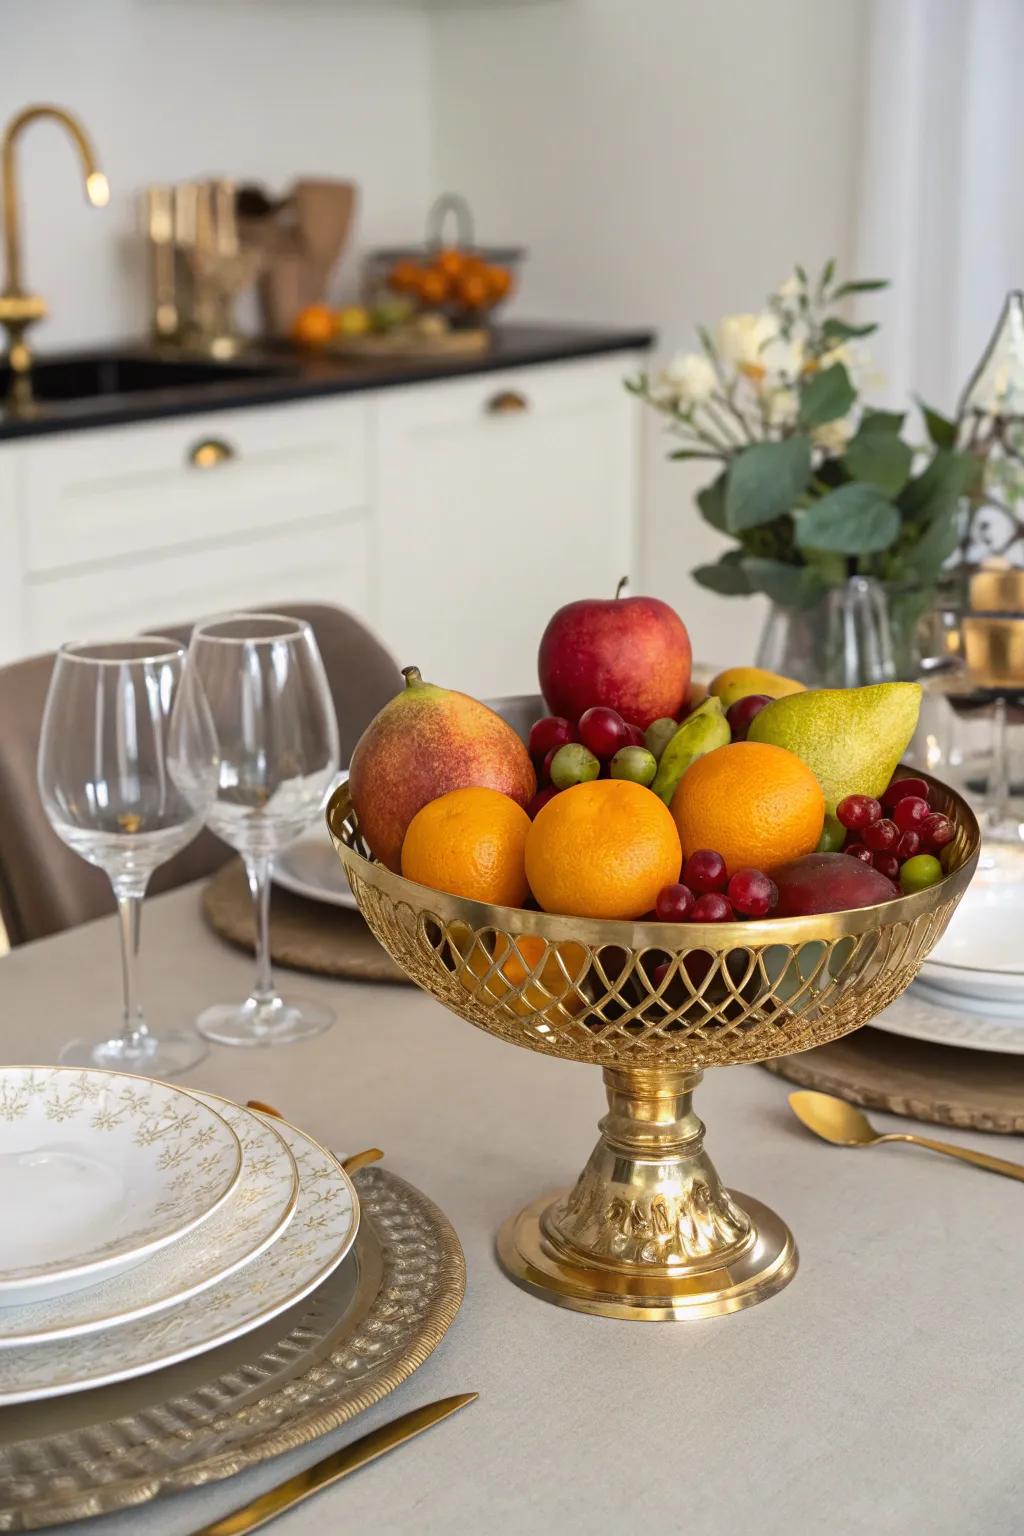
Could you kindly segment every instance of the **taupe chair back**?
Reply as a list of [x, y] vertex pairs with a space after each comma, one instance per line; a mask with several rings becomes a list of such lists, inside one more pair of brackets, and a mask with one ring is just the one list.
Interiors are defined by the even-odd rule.
[[[89, 921], [115, 909], [108, 878], [66, 848], [49, 825], [36, 785], [36, 764], [44, 704], [55, 657], [45, 654], [0, 669], [0, 914], [12, 947]], [[366, 723], [403, 685], [395, 661], [357, 618], [333, 606], [314, 604], [267, 604], [259, 608], [307, 621], [313, 628], [324, 662], [338, 718], [342, 763], [346, 763]], [[193, 843], [157, 870], [149, 888], [155, 894], [212, 873], [231, 856], [231, 850], [205, 830]], [[155, 626], [160, 634], [187, 641], [195, 620], [185, 625]]]

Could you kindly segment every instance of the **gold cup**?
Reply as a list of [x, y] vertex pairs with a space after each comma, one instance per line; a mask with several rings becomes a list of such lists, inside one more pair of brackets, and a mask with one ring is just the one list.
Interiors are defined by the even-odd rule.
[[597, 921], [494, 906], [440, 893], [402, 878], [371, 859], [362, 843], [347, 784], [333, 794], [327, 810], [328, 828], [361, 912], [377, 938], [411, 979], [461, 1017], [501, 1039], [542, 1054], [602, 1066], [609, 1107], [597, 1145], [573, 1189], [541, 1197], [505, 1223], [498, 1236], [499, 1260], [516, 1283], [552, 1302], [596, 1315], [645, 1320], [671, 1320], [720, 1315], [754, 1304], [785, 1286], [797, 1270], [797, 1249], [786, 1223], [756, 1199], [724, 1188], [704, 1146], [704, 1127], [692, 1108], [692, 1094], [706, 1068], [764, 1060], [826, 1043], [865, 1024], [903, 992], [942, 933], [977, 865], [980, 834], [974, 814], [956, 792], [931, 779], [933, 806], [955, 820], [946, 878], [927, 890], [870, 908], [804, 917], [715, 924]]

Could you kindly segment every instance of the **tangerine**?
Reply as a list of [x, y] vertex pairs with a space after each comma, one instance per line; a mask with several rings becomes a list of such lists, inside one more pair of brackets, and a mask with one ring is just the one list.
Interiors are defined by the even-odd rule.
[[438, 269], [430, 268], [418, 273], [414, 292], [422, 304], [427, 308], [441, 306], [449, 296], [449, 281], [446, 275]]
[[451, 791], [423, 805], [407, 827], [401, 853], [401, 870], [404, 877], [440, 891], [498, 905], [521, 907], [529, 896], [524, 857], [526, 837], [532, 825], [525, 811], [511, 797], [491, 788], [471, 787]]
[[661, 888], [679, 879], [681, 856], [679, 838], [672, 816], [659, 798], [640, 785], [620, 778], [583, 782], [555, 796], [536, 815], [526, 841], [526, 873], [534, 896], [543, 910], [591, 918], [632, 919], [651, 911]]
[[291, 339], [302, 346], [317, 347], [325, 345], [334, 335], [336, 326], [334, 313], [324, 304], [312, 304], [303, 308], [294, 319], [291, 331]]
[[814, 850], [822, 833], [825, 811], [824, 796], [815, 774], [800, 758], [785, 749], [764, 743], [745, 741], [726, 744], [695, 760], [684, 774], [672, 798], [671, 810], [685, 855], [709, 848], [723, 855], [729, 875], [744, 867], [770, 872], [773, 867]]

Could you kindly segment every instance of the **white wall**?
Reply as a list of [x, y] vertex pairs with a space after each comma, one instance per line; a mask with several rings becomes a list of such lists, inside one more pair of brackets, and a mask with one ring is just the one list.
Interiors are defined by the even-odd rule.
[[[545, 8], [479, 9], [436, 18], [434, 29], [436, 145], [440, 181], [469, 195], [484, 239], [523, 240], [531, 249], [518, 310], [531, 316], [652, 325], [661, 333], [663, 353], [692, 343], [694, 321], [714, 323], [723, 312], [754, 308], [797, 260], [809, 265], [833, 255], [849, 269], [860, 155], [862, 77], [866, 8], [841, 0], [562, 0]], [[761, 621], [761, 601], [716, 599], [688, 580], [688, 568], [713, 555], [718, 540], [699, 520], [690, 498], [699, 477], [665, 463], [653, 422], [640, 580], [679, 607], [690, 624], [698, 653], [714, 660], [751, 655]]]
[[[31, 100], [49, 100], [76, 110], [88, 127], [112, 188], [112, 206], [100, 212], [87, 207], [73, 150], [58, 127], [34, 124], [21, 141], [26, 275], [50, 303], [51, 319], [34, 333], [41, 348], [139, 333], [146, 321], [144, 256], [136, 234], [136, 194], [147, 182], [220, 174], [264, 180], [282, 189], [299, 173], [352, 176], [364, 190], [354, 238], [358, 246], [407, 237], [423, 217], [434, 187], [431, 171], [429, 19], [414, 10], [355, 7], [337, 0], [3, 0], [0, 46], [0, 122]], [[358, 268], [351, 247], [340, 278], [343, 288], [354, 286]]]

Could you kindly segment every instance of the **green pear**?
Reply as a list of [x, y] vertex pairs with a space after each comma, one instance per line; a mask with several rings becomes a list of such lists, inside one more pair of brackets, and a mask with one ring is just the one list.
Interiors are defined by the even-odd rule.
[[918, 683], [896, 682], [858, 688], [808, 691], [780, 698], [762, 708], [750, 725], [747, 739], [786, 748], [800, 758], [813, 770], [824, 792], [827, 813], [834, 815], [838, 801], [853, 793], [880, 797], [915, 732], [923, 693]]
[[731, 741], [731, 734], [720, 698], [710, 696], [685, 718], [663, 750], [651, 788], [669, 806], [675, 791], [685, 772], [697, 758]]

